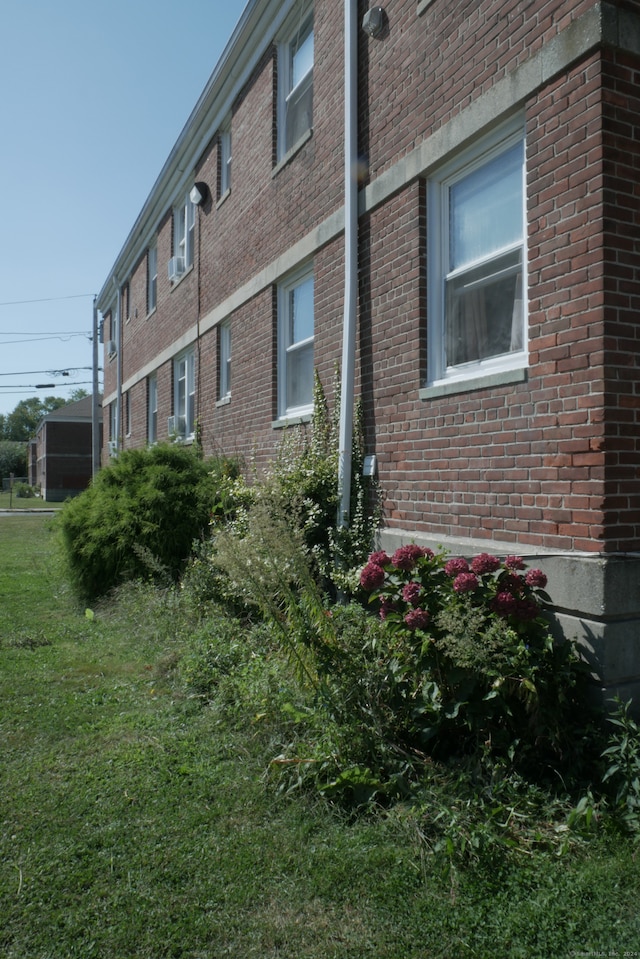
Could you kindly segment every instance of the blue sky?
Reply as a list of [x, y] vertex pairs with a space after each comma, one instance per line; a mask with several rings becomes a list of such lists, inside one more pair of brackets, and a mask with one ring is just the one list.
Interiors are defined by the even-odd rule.
[[[21, 399], [54, 395], [66, 398], [78, 387], [91, 390], [93, 295], [98, 293], [160, 171], [244, 9], [244, 0], [9, 0], [0, 0], [3, 51], [0, 60], [0, 211], [0, 413], [10, 413]], [[34, 389], [43, 382], [56, 384], [53, 388]], [[68, 369], [70, 376], [51, 376]]]

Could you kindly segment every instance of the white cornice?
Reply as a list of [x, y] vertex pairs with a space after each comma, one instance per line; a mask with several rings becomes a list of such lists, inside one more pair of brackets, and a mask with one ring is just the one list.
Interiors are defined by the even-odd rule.
[[97, 298], [98, 309], [104, 314], [111, 306], [114, 296], [112, 277], [117, 277], [119, 282], [128, 277], [145, 249], [153, 239], [162, 218], [193, 177], [195, 167], [215, 133], [228, 114], [234, 101], [247, 82], [251, 74], [270, 45], [294, 5], [295, 0], [249, 0], [204, 90], [185, 124], [123, 246]]

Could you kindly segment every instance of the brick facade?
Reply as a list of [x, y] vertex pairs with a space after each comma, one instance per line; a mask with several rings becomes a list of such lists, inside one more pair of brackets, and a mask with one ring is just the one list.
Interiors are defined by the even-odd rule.
[[[443, 543], [458, 551], [484, 547], [534, 556], [557, 575], [558, 622], [563, 630], [587, 640], [608, 663], [605, 684], [640, 681], [640, 652], [634, 661], [621, 620], [640, 622], [640, 589], [635, 554], [640, 552], [640, 391], [639, 383], [640, 222], [640, 2], [486, 0], [453, 4], [438, 0], [399, 0], [385, 8], [385, 30], [374, 40], [358, 29], [358, 122], [360, 187], [356, 393], [362, 397], [369, 453], [376, 453], [384, 500], [383, 539]], [[120, 448], [147, 443], [148, 377], [158, 377], [158, 440], [167, 438], [167, 420], [174, 412], [173, 359], [187, 348], [195, 352], [197, 422], [205, 453], [229, 452], [260, 468], [272, 459], [282, 436], [278, 411], [278, 284], [302, 264], [312, 264], [314, 281], [314, 360], [331, 402], [335, 367], [341, 358], [344, 292], [343, 17], [333, 2], [315, 0], [314, 15], [313, 125], [291, 156], [279, 163], [277, 140], [280, 44], [299, 11], [293, 0], [250, 0], [224, 61], [219, 64], [109, 275], [98, 301], [112, 339], [120, 322], [120, 350], [112, 360], [105, 357], [105, 407], [120, 402]], [[430, 329], [428, 275], [431, 178], [445, 165], [510, 121], [521, 123], [526, 145], [526, 359], [521, 369], [449, 383], [428, 381]], [[172, 251], [172, 209], [198, 180], [211, 192], [196, 212], [193, 266], [173, 284], [166, 274]], [[218, 401], [219, 324], [232, 324], [231, 397]], [[230, 119], [232, 144], [231, 190], [220, 198], [220, 133]], [[157, 307], [147, 315], [147, 247], [156, 243], [158, 266]], [[620, 606], [620, 577], [634, 584]], [[574, 575], [601, 586], [577, 590]], [[130, 409], [130, 433], [125, 435], [125, 397]], [[123, 291], [119, 322], [115, 289]], [[359, 2], [359, 24], [369, 4]]]

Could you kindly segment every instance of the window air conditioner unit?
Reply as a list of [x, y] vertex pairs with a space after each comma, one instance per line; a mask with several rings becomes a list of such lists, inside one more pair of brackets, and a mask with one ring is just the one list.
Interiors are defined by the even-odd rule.
[[117, 346], [115, 340], [108, 340], [106, 346], [106, 351], [109, 357], [114, 357], [117, 353]]
[[184, 416], [174, 416], [176, 415], [168, 417], [167, 426], [168, 435], [180, 438], [184, 438], [186, 431], [186, 424]]
[[168, 261], [168, 279], [173, 282], [185, 272], [185, 257], [175, 256]]

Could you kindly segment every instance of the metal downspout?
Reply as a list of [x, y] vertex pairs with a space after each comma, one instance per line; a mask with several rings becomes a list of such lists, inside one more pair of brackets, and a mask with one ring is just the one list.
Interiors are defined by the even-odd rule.
[[121, 449], [122, 400], [122, 295], [120, 286], [114, 276], [114, 282], [117, 286], [117, 308], [116, 327], [117, 369], [116, 412], [116, 434], [115, 439], [117, 452]]
[[356, 334], [356, 318], [358, 283], [358, 196], [357, 159], [358, 139], [357, 86], [357, 0], [345, 0], [344, 8], [345, 30], [344, 58], [345, 62], [344, 137], [345, 185], [345, 280], [339, 440], [338, 486], [339, 504], [338, 527], [348, 527], [350, 520], [350, 500], [351, 486]]

